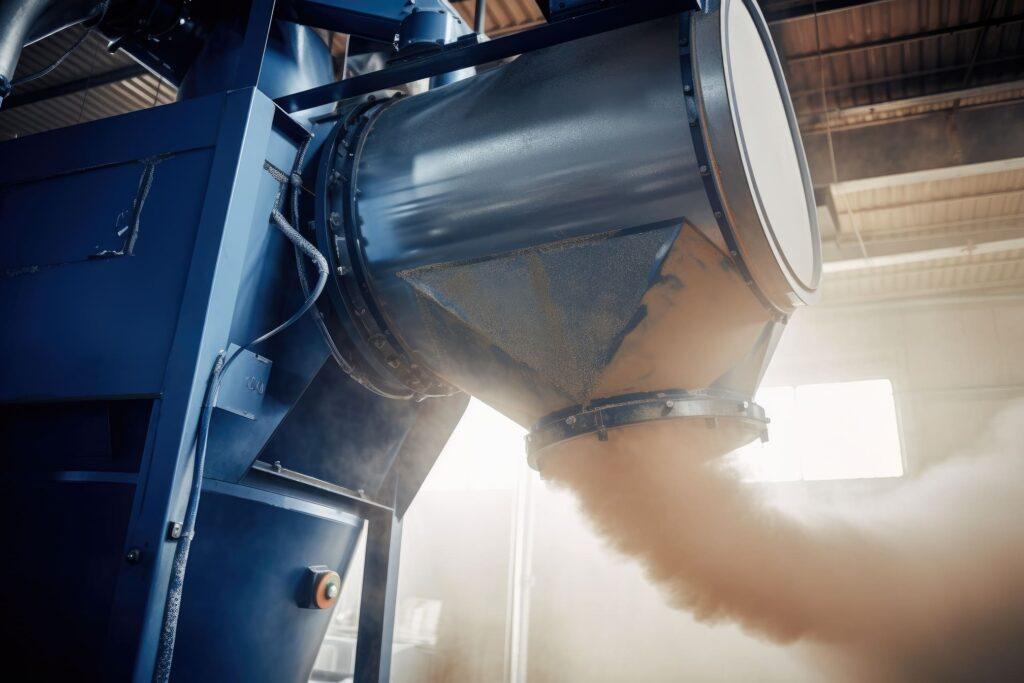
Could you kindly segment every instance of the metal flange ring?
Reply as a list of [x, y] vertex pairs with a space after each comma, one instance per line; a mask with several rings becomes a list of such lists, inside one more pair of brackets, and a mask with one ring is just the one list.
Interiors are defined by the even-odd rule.
[[606, 440], [608, 430], [655, 420], [695, 418], [715, 419], [719, 418], [740, 419], [748, 422], [763, 433], [768, 422], [763, 408], [744, 396], [733, 392], [709, 389], [697, 391], [668, 391], [618, 396], [594, 402], [587, 406], [578, 406], [554, 413], [540, 420], [526, 437], [528, 460], [531, 467], [538, 470], [538, 456], [541, 451], [555, 444], [589, 434], [596, 434], [599, 440]]

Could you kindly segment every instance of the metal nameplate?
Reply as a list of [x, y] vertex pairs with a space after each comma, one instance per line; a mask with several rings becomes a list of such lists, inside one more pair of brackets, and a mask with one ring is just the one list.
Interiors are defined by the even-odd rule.
[[234, 357], [225, 369], [220, 381], [220, 386], [214, 407], [233, 413], [251, 420], [255, 420], [260, 411], [267, 388], [272, 361], [245, 349], [238, 351], [239, 345], [231, 344], [227, 351], [228, 359]]

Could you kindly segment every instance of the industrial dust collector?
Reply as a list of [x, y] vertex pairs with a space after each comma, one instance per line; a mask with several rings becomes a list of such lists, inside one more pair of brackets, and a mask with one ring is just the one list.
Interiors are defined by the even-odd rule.
[[392, 391], [431, 395], [460, 389], [486, 402], [532, 431], [526, 439], [533, 464], [554, 444], [587, 434], [603, 441], [611, 430], [652, 420], [705, 418], [703, 424], [722, 429], [726, 451], [764, 432], [765, 415], [751, 399], [787, 315], [815, 294], [821, 271], [815, 204], [806, 162], [780, 65], [756, 3], [728, 0], [717, 11], [665, 18], [527, 54], [500, 68], [413, 98], [396, 98], [360, 105], [337, 127], [326, 145], [317, 192], [318, 243], [333, 265], [332, 302], [344, 314], [338, 325], [366, 368]]
[[[822, 273], [815, 203], [792, 107], [767, 26], [754, 0], [541, 3], [549, 22], [490, 42], [475, 34], [444, 0], [255, 0], [233, 3], [175, 0], [0, 0], [0, 110], [15, 120], [50, 89], [21, 47], [75, 23], [134, 60], [117, 73], [150, 71], [177, 88], [177, 102], [0, 142], [0, 439], [6, 555], [0, 566], [1, 635], [13, 668], [41, 680], [307, 681], [360, 535], [366, 528], [366, 553], [352, 673], [358, 682], [387, 680], [402, 518], [472, 394], [526, 427], [529, 463], [541, 470], [569, 444], [594, 448], [667, 426], [676, 429], [680, 455], [719, 455], [765, 433], [767, 418], [752, 398], [789, 314], [814, 297]], [[389, 60], [385, 67], [338, 80], [323, 30], [349, 34], [348, 69]], [[81, 106], [53, 108], [91, 113], [111, 105], [110, 87]], [[406, 84], [430, 78], [430, 87], [414, 96]]]

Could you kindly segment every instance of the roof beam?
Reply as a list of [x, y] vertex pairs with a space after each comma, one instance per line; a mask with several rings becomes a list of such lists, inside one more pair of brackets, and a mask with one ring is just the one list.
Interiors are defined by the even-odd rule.
[[789, 21], [798, 20], [815, 15], [816, 9], [818, 16], [835, 12], [844, 11], [852, 8], [888, 2], [893, 0], [820, 0], [816, 3], [810, 2], [792, 5], [784, 8], [773, 9], [771, 4], [761, 8], [769, 24], [777, 24]]
[[[896, 119], [900, 116], [915, 116], [923, 113], [972, 106], [990, 106], [1024, 99], [1024, 79], [971, 88], [946, 90], [923, 96], [884, 101], [871, 104], [835, 109], [817, 109], [801, 112], [797, 115], [803, 133], [829, 128], [833, 131], [846, 128], [868, 125], [877, 125], [880, 121]], [[965, 105], [963, 100], [974, 100]]]
[[871, 257], [825, 262], [822, 269], [826, 274], [895, 266], [988, 254], [1010, 252], [1024, 249], [1024, 236], [1011, 239], [962, 245], [917, 251], [911, 251]]
[[966, 177], [999, 173], [1010, 173], [1024, 169], [1024, 156], [966, 165], [943, 167], [894, 175], [878, 176], [833, 184], [833, 192], [847, 194], [875, 190], [888, 187], [947, 181]]
[[[965, 71], [971, 67], [969, 63], [961, 63], [947, 66], [915, 71], [904, 72], [887, 76], [828, 84], [823, 88], [817, 86], [790, 91], [791, 98], [795, 99], [801, 97], [821, 97], [822, 90], [829, 93], [879, 85], [908, 80], [912, 80], [928, 76], [958, 71]], [[1024, 61], [1024, 54], [1011, 54], [999, 57], [977, 61], [974, 67]]]
[[989, 106], [948, 110], [876, 123], [874, 125], [830, 131], [835, 157], [836, 178], [832, 172], [831, 152], [826, 131], [805, 131], [802, 135], [815, 186], [824, 187], [833, 183], [1004, 160], [1024, 156], [1024, 126], [1019, 125], [1024, 118], [1024, 101], [1015, 101]]
[[21, 94], [17, 93], [4, 100], [2, 111], [6, 112], [15, 108], [54, 98], [68, 95], [109, 84], [126, 80], [150, 73], [139, 64], [133, 63], [123, 67], [95, 75], [28, 92]]
[[887, 47], [903, 45], [961, 33], [974, 31], [997, 27], [1012, 23], [1024, 21], [1024, 14], [1017, 14], [1009, 16], [992, 18], [988, 20], [950, 26], [916, 33], [890, 37], [867, 42], [823, 50], [819, 52], [814, 51], [784, 56], [785, 60], [790, 66], [816, 60], [820, 57], [829, 58]]

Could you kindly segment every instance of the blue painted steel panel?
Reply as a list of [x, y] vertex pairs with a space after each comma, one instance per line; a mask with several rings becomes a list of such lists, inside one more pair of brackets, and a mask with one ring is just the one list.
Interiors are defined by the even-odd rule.
[[296, 499], [239, 486], [217, 484], [207, 487], [191, 552], [172, 677], [175, 682], [242, 681], [249, 683], [297, 683], [306, 681], [333, 610], [299, 608], [306, 566], [323, 564], [344, 576], [362, 528], [362, 520]]
[[223, 92], [209, 96], [157, 107], [70, 127], [53, 130], [4, 142], [0, 147], [0, 186], [34, 179], [45, 178], [103, 165], [121, 163], [156, 155], [212, 146], [217, 140], [225, 98]]
[[[0, 258], [0, 319], [18, 321], [18, 325], [0, 327], [0, 400], [158, 394], [162, 388], [165, 363], [177, 323], [187, 271], [181, 267], [190, 257], [213, 154], [208, 148], [176, 153], [155, 165], [152, 186], [141, 213], [137, 238], [132, 255], [97, 258], [97, 254], [122, 248], [144, 166], [135, 159], [32, 181], [0, 186], [0, 230], [9, 249]], [[140, 128], [124, 126], [120, 135], [106, 138], [111, 147]], [[49, 145], [48, 136], [35, 136], [40, 147]]]

